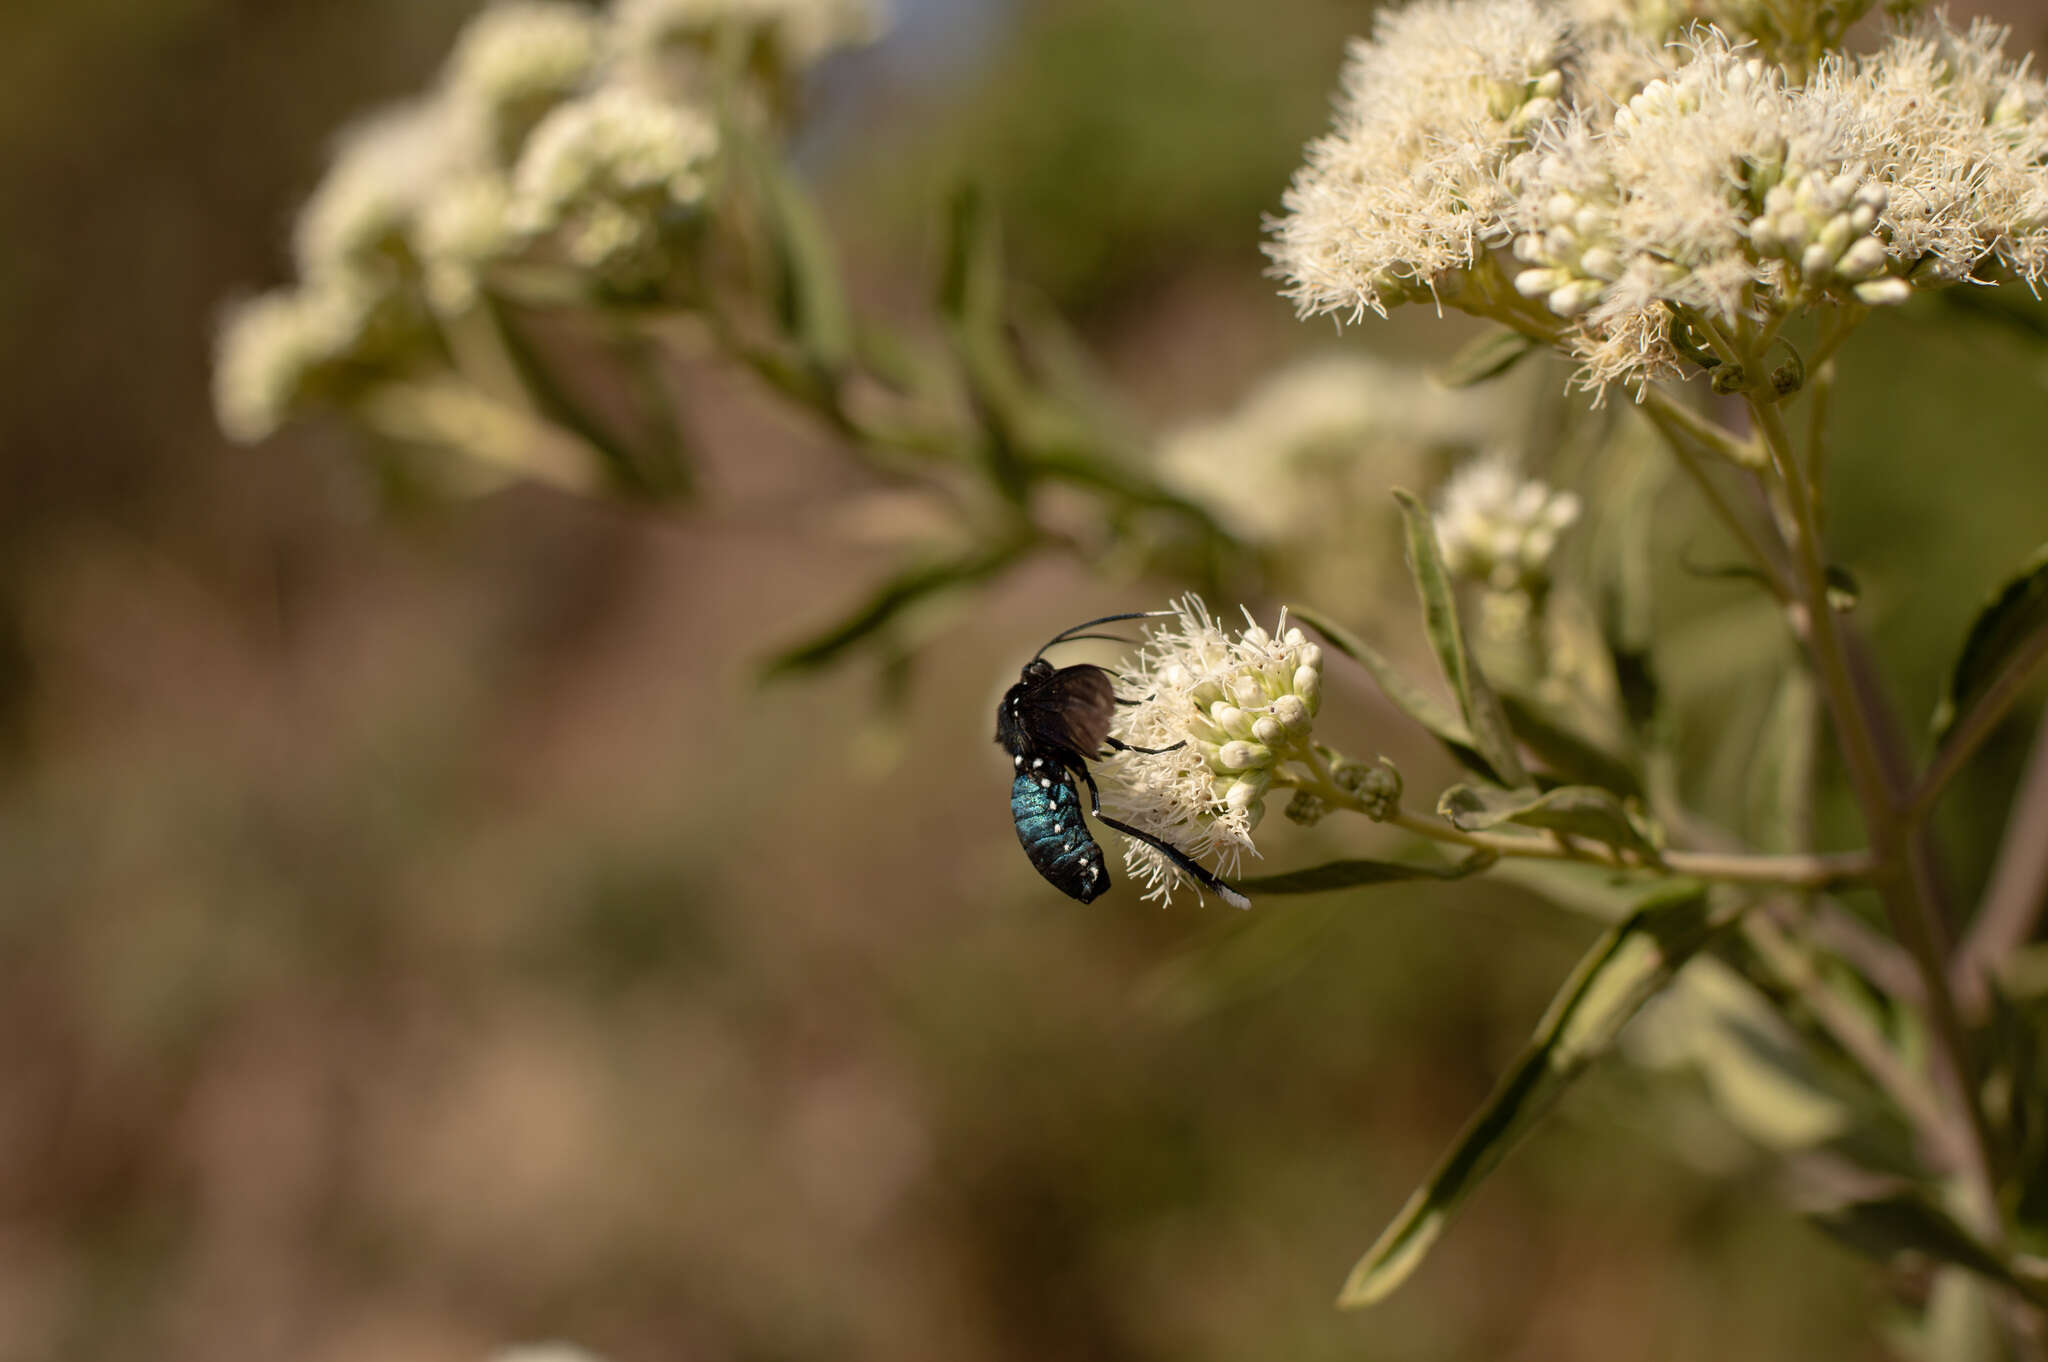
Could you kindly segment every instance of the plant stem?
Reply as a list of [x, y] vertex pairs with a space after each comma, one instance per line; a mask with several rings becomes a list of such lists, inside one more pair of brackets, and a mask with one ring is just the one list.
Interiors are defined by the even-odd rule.
[[1790, 602], [1791, 590], [1785, 581], [1783, 568], [1763, 540], [1725, 496], [1688, 441], [1698, 441], [1718, 451], [1722, 445], [1708, 440], [1703, 432], [1713, 431], [1724, 441], [1732, 441], [1725, 431], [1659, 391], [1649, 390], [1642, 405], [1646, 415], [1661, 433], [1683, 470], [1698, 487], [1711, 510], [1743, 548], [1762, 575], [1764, 582], [1781, 603]]
[[1908, 817], [1920, 817], [1928, 813], [1944, 789], [2020, 698], [2042, 662], [2048, 659], [2048, 631], [2036, 631], [1956, 723], [1904, 804]]
[[[1867, 879], [1875, 865], [1868, 852], [1821, 854], [1755, 855], [1707, 852], [1667, 851], [1661, 854], [1661, 868], [1683, 875], [1732, 883], [1764, 884], [1800, 888], [1819, 888]], [[1585, 863], [1612, 869], [1647, 869], [1593, 844], [1535, 836], [1465, 831], [1439, 819], [1403, 810], [1383, 821], [1435, 841], [1494, 852], [1505, 857]], [[1362, 801], [1333, 785], [1302, 783], [1327, 802], [1358, 812], [1366, 811]]]
[[1748, 944], [1786, 987], [1791, 989], [1822, 1029], [1891, 1097], [1943, 1164], [1959, 1169], [1965, 1160], [1967, 1139], [1918, 1074], [1914, 1073], [1869, 1021], [1822, 980], [1807, 957], [1784, 931], [1764, 913], [1744, 913], [1740, 927]]
[[1805, 472], [1797, 466], [1778, 405], [1750, 392], [1745, 400], [1772, 465], [1791, 520], [1794, 578], [1806, 615], [1805, 637], [1880, 870], [1877, 884], [1894, 932], [1912, 955], [1923, 985], [1933, 1036], [1952, 1098], [1968, 1117], [1970, 1134], [1961, 1171], [1973, 1228], [1995, 1243], [2002, 1237], [1994, 1193], [1995, 1142], [1980, 1101], [1974, 1062], [1947, 980], [1943, 932], [1931, 909], [1929, 862], [1914, 836], [1914, 820], [1889, 779], [1862, 696], [1851, 673], [1839, 624], [1828, 601], [1818, 515]]

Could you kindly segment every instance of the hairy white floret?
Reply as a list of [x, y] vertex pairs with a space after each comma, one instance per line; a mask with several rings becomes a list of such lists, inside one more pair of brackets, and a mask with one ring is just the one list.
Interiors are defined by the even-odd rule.
[[[1275, 636], [1256, 625], [1246, 611], [1246, 628], [1234, 635], [1214, 621], [1200, 598], [1191, 594], [1173, 603], [1174, 619], [1148, 629], [1140, 652], [1118, 664], [1120, 682], [1140, 703], [1119, 709], [1113, 734], [1123, 742], [1159, 752], [1119, 752], [1100, 767], [1104, 802], [1111, 814], [1201, 860], [1210, 860], [1225, 877], [1236, 874], [1245, 855], [1258, 855], [1251, 836], [1264, 814], [1264, 800], [1283, 761], [1306, 750], [1321, 697], [1322, 651], [1282, 617]], [[1169, 901], [1174, 888], [1191, 883], [1179, 868], [1149, 845], [1127, 839], [1125, 857], [1128, 872], [1147, 886], [1146, 897]]]
[[1559, 108], [1568, 35], [1563, 15], [1533, 0], [1421, 0], [1404, 8], [1379, 11], [1372, 40], [1353, 42], [1343, 76], [1333, 131], [1308, 146], [1306, 165], [1295, 176], [1267, 251], [1302, 315], [1331, 312], [1357, 319], [1368, 311], [1384, 314], [1388, 305], [1456, 287], [1455, 275], [1504, 235], [1509, 190], [1499, 178], [1503, 164]]
[[2033, 287], [2048, 273], [2048, 89], [2026, 58], [2006, 56], [2007, 29], [1980, 19], [1959, 32], [1939, 13], [1921, 18], [1868, 58], [1827, 62], [1816, 78], [1816, 88], [1858, 111], [1868, 157], [1890, 192], [1880, 217], [1891, 257], [1902, 275], [1917, 281], [1952, 282], [1975, 276], [1988, 256]]
[[[1353, 45], [1333, 133], [1311, 145], [1269, 249], [1299, 310], [1353, 315], [1428, 296], [1549, 335], [1582, 362], [1578, 382], [1592, 390], [1696, 373], [1714, 333], [1753, 334], [1812, 307], [1902, 302], [1916, 288], [2004, 274], [2037, 287], [2048, 274], [2048, 85], [2005, 50], [2006, 30], [1981, 21], [1960, 30], [1938, 13], [1904, 26], [1877, 52], [1770, 60], [1777, 14], [1737, 1], [1687, 7], [1730, 26], [1696, 23], [1659, 51], [1643, 39], [1677, 17], [1661, 0], [1425, 0], [1380, 14], [1372, 41]], [[1498, 287], [1504, 273], [1525, 303]]]

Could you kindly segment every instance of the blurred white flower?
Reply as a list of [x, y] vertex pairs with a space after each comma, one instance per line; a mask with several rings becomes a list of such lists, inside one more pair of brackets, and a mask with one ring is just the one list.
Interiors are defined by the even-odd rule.
[[607, 1362], [602, 1356], [574, 1344], [560, 1341], [550, 1341], [541, 1343], [516, 1345], [499, 1349], [491, 1358], [491, 1362]]
[[772, 42], [781, 61], [789, 68], [807, 67], [834, 49], [873, 41], [886, 25], [889, 10], [884, 0], [617, 0], [613, 13], [615, 41], [624, 54], [653, 57], [678, 47], [708, 48], [723, 25], [732, 25]]
[[584, 88], [597, 71], [603, 51], [603, 22], [593, 10], [567, 0], [498, 0], [475, 16], [459, 34], [445, 68], [444, 83], [452, 105], [473, 121], [500, 164], [509, 165], [516, 159], [527, 137], [549, 110]]
[[1318, 537], [1324, 531], [1355, 532], [1355, 526], [1336, 524], [1372, 495], [1375, 514], [1385, 512], [1383, 489], [1404, 474], [1418, 472], [1426, 456], [1441, 449], [1476, 448], [1506, 435], [1500, 411], [1488, 392], [1446, 391], [1420, 369], [1368, 356], [1332, 353], [1300, 361], [1266, 378], [1227, 413], [1170, 434], [1160, 447], [1160, 472], [1174, 487], [1209, 509], [1228, 530], [1247, 542], [1270, 546]]
[[515, 231], [532, 235], [552, 234], [571, 263], [615, 284], [630, 286], [646, 282], [660, 269], [664, 234], [701, 203], [707, 189], [706, 172], [718, 146], [717, 130], [706, 116], [633, 87], [610, 87], [556, 108], [536, 129], [516, 170], [509, 222]]
[[523, 237], [511, 222], [512, 190], [503, 176], [491, 171], [480, 171], [448, 179], [428, 198], [420, 217], [416, 241], [425, 273], [425, 287], [430, 301], [445, 312], [465, 309], [475, 300], [483, 270], [515, 249]]
[[1435, 516], [1439, 547], [1449, 572], [1504, 592], [1539, 588], [1548, 580], [1548, 563], [1562, 532], [1578, 519], [1581, 503], [1576, 495], [1521, 476], [1504, 457], [1492, 456], [1465, 463], [1444, 486]]
[[[1191, 594], [1174, 603], [1174, 621], [1148, 628], [1140, 652], [1119, 664], [1120, 686], [1140, 703], [1120, 708], [1113, 735], [1134, 747], [1169, 750], [1117, 753], [1102, 765], [1103, 798], [1110, 814], [1182, 850], [1194, 860], [1210, 860], [1225, 877], [1236, 874], [1245, 854], [1257, 855], [1251, 835], [1265, 813], [1264, 799], [1282, 762], [1307, 752], [1314, 716], [1320, 706], [1322, 650], [1282, 618], [1277, 639], [1247, 618], [1246, 628], [1234, 637], [1213, 621], [1201, 599]], [[1170, 901], [1172, 889], [1192, 882], [1155, 848], [1127, 838], [1124, 856], [1128, 872], [1147, 886], [1146, 897]]]
[[304, 286], [273, 291], [234, 305], [225, 316], [217, 338], [213, 378], [213, 397], [217, 420], [230, 439], [251, 444], [271, 435], [292, 415], [317, 396], [327, 378], [362, 345], [371, 328], [375, 301], [371, 293], [337, 276]]
[[418, 100], [386, 108], [344, 131], [326, 175], [303, 206], [294, 226], [293, 245], [300, 271], [307, 278], [338, 271], [383, 272], [408, 260], [412, 251], [411, 235], [426, 194], [468, 153], [459, 127], [447, 105], [433, 100]]

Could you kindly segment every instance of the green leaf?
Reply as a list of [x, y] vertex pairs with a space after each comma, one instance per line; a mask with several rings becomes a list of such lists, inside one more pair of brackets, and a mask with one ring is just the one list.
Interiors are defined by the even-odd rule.
[[2015, 1275], [2010, 1265], [1916, 1188], [1897, 1183], [1882, 1193], [1809, 1213], [1809, 1219], [1828, 1236], [1879, 1262], [1888, 1263], [1902, 1254], [1915, 1254], [1961, 1268], [2015, 1290], [2038, 1303], [2043, 1298], [2040, 1288]]
[[983, 195], [971, 185], [957, 189], [949, 204], [945, 253], [938, 302], [985, 430], [983, 455], [990, 477], [1009, 500], [1021, 503], [1028, 489], [1029, 473], [1022, 456], [1028, 428], [1043, 415], [1018, 369], [1005, 329], [1005, 289], [999, 224]]
[[2013, 664], [2029, 664], [2038, 657], [2044, 636], [2048, 636], [2048, 545], [2044, 545], [1982, 608], [1967, 633], [1933, 723], [1937, 742], [1944, 737], [1959, 717]]
[[1433, 377], [1439, 385], [1454, 390], [1469, 387], [1502, 374], [1538, 348], [1540, 343], [1530, 336], [1508, 329], [1500, 329], [1477, 337], [1463, 346]]
[[1755, 986], [1736, 970], [1710, 957], [1691, 963], [1666, 993], [1645, 1009], [1631, 1033], [1630, 1058], [1657, 1068], [1689, 1067], [1697, 1072], [1718, 1112], [1745, 1135], [1766, 1147], [1783, 1151], [1805, 1150], [1830, 1141], [1859, 1125], [1855, 1099], [1815, 1057], [1807, 1043]]
[[817, 209], [807, 193], [775, 156], [752, 140], [743, 141], [743, 154], [760, 187], [767, 236], [775, 255], [779, 316], [816, 372], [837, 376], [848, 368], [854, 349], [854, 323], [842, 282], [836, 254]]
[[1608, 868], [1579, 862], [1533, 860], [1512, 856], [1503, 860], [1492, 873], [1492, 881], [1511, 883], [1541, 897], [1560, 908], [1607, 924], [1623, 920], [1638, 904], [1651, 881], [1644, 871]]
[[1593, 784], [1628, 795], [1641, 795], [1642, 783], [1629, 761], [1582, 732], [1578, 724], [1542, 699], [1503, 691], [1501, 698], [1515, 732], [1539, 760], [1546, 771], [1572, 781]]
[[1455, 880], [1486, 870], [1499, 859], [1492, 851], [1481, 851], [1451, 865], [1427, 865], [1360, 859], [1336, 861], [1296, 872], [1231, 880], [1232, 886], [1249, 895], [1308, 894], [1372, 885], [1422, 879]]
[[1490, 688], [1468, 646], [1458, 609], [1454, 587], [1441, 559], [1436, 532], [1429, 512], [1409, 493], [1395, 491], [1405, 519], [1407, 557], [1424, 610], [1425, 628], [1446, 677], [1458, 699], [1462, 715], [1476, 749], [1506, 785], [1518, 787], [1531, 783], [1515, 749], [1514, 738], [1498, 698]]
[[1332, 646], [1364, 667], [1390, 702], [1441, 742], [1462, 765], [1489, 779], [1500, 780], [1500, 774], [1481, 756], [1466, 725], [1456, 711], [1410, 679], [1375, 648], [1313, 608], [1289, 604], [1286, 613], [1318, 631]]
[[1437, 811], [1461, 831], [1483, 831], [1508, 823], [1589, 839], [1632, 853], [1654, 863], [1658, 857], [1657, 847], [1646, 837], [1617, 798], [1606, 790], [1588, 786], [1562, 786], [1546, 792], [1496, 790], [1458, 784], [1444, 792]]
[[1442, 1160], [1352, 1272], [1337, 1300], [1341, 1308], [1363, 1307], [1384, 1299], [1414, 1271], [1467, 1195], [1535, 1125], [1586, 1068], [1610, 1047], [1624, 1026], [1723, 925], [1710, 910], [1705, 888], [1690, 881], [1667, 882], [1644, 900], [1626, 920], [1602, 936], [1576, 968], [1536, 1029], [1534, 1038]]
[[991, 577], [1022, 555], [1020, 547], [1006, 546], [981, 555], [914, 566], [885, 581], [864, 603], [839, 623], [810, 639], [786, 649], [761, 664], [761, 680], [772, 681], [826, 668], [885, 628], [912, 607], [938, 594]]

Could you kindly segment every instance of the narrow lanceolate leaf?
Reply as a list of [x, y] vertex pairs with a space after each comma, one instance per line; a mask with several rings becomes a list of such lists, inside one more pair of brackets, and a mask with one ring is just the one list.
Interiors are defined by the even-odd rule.
[[1587, 734], [1577, 717], [1556, 707], [1539, 697], [1506, 691], [1500, 696], [1514, 729], [1546, 774], [1578, 783], [1590, 783], [1633, 796], [1642, 794], [1642, 783], [1629, 759]]
[[2048, 640], [2048, 546], [2042, 546], [1980, 611], [1966, 636], [1933, 722], [1937, 740], [2011, 667], [2030, 665], [2039, 659]]
[[1027, 494], [1030, 476], [1023, 459], [1024, 429], [1031, 421], [1034, 401], [1018, 369], [1006, 335], [1005, 282], [999, 222], [983, 195], [971, 185], [957, 189], [949, 205], [945, 254], [938, 301], [984, 428], [983, 457], [994, 483], [1012, 501], [1021, 502]]
[[1465, 638], [1453, 584], [1443, 564], [1433, 521], [1428, 511], [1408, 493], [1397, 491], [1406, 526], [1406, 547], [1409, 564], [1424, 611], [1425, 628], [1446, 677], [1458, 699], [1460, 709], [1475, 748], [1506, 785], [1519, 787], [1531, 783], [1515, 749], [1515, 742], [1499, 700], [1483, 676]]
[[1306, 894], [1419, 879], [1456, 880], [1487, 869], [1499, 859], [1491, 851], [1482, 851], [1451, 865], [1426, 865], [1361, 859], [1336, 861], [1295, 872], [1231, 880], [1232, 886], [1249, 895]]
[[1880, 1262], [1888, 1263], [1903, 1254], [1913, 1254], [1962, 1268], [2017, 1291], [2039, 1303], [2045, 1296], [2040, 1286], [2018, 1276], [2001, 1255], [1989, 1248], [1918, 1190], [1901, 1185], [1884, 1194], [1809, 1213], [1812, 1222], [1837, 1241]]
[[777, 159], [754, 142], [744, 142], [744, 154], [760, 185], [766, 226], [777, 269], [778, 310], [784, 328], [816, 370], [829, 375], [841, 374], [848, 366], [853, 353], [854, 325], [834, 248], [816, 207], [806, 192]]
[[1507, 791], [1460, 785], [1449, 788], [1439, 800], [1439, 813], [1462, 831], [1475, 832], [1510, 824], [1547, 830], [1596, 841], [1654, 863], [1659, 852], [1614, 794], [1593, 786], [1564, 786], [1540, 794], [1530, 790]]
[[1682, 880], [1665, 884], [1597, 942], [1580, 963], [1539, 1024], [1532, 1041], [1441, 1162], [1353, 1270], [1338, 1300], [1341, 1307], [1363, 1307], [1384, 1299], [1414, 1271], [1467, 1195], [1532, 1128], [1587, 1067], [1609, 1048], [1627, 1022], [1722, 925], [1710, 909], [1704, 886]]
[[1505, 372], [1539, 347], [1539, 342], [1519, 332], [1503, 328], [1480, 336], [1463, 346], [1434, 377], [1441, 386], [1455, 390], [1475, 385]]
[[1021, 549], [1009, 545], [978, 555], [910, 567], [881, 584], [872, 595], [846, 618], [808, 640], [786, 649], [762, 664], [761, 677], [765, 682], [818, 670], [837, 662], [854, 649], [880, 634], [914, 606], [949, 591], [990, 577], [1021, 555]]
[[1505, 778], [1480, 755], [1470, 731], [1456, 710], [1410, 679], [1375, 648], [1312, 607], [1289, 604], [1286, 613], [1318, 631], [1332, 646], [1364, 667], [1390, 702], [1441, 742], [1462, 765], [1489, 779], [1501, 780]]

